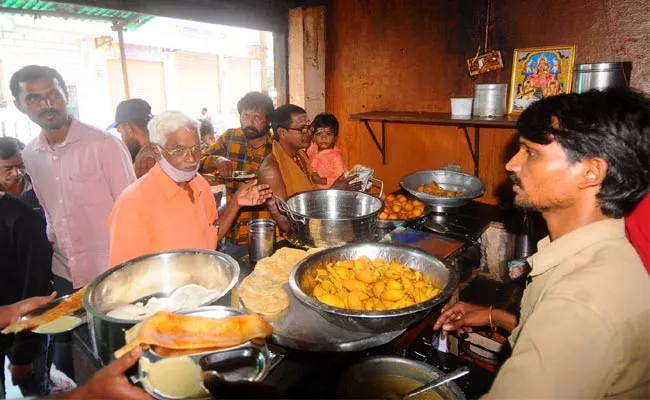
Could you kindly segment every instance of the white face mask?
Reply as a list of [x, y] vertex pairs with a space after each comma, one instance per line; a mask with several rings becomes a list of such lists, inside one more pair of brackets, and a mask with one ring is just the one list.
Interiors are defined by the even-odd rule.
[[174, 182], [179, 183], [183, 183], [188, 182], [193, 179], [196, 175], [200, 166], [197, 162], [195, 169], [192, 171], [185, 171], [178, 169], [173, 166], [161, 155], [159, 161], [160, 167]]

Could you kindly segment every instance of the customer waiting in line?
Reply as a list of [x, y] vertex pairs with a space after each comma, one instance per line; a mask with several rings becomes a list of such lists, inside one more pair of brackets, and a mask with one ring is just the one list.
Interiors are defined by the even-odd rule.
[[[12, 304], [28, 297], [46, 295], [52, 292], [52, 250], [46, 235], [45, 219], [30, 206], [19, 199], [0, 190], [0, 307]], [[50, 391], [50, 377], [49, 373], [51, 362], [47, 360], [48, 340], [47, 336], [29, 332], [22, 332], [15, 335], [0, 335], [0, 396], [4, 395], [5, 369], [5, 355], [10, 360], [9, 369], [12, 382], [19, 387], [24, 396], [41, 396], [48, 395]], [[8, 138], [0, 138], [0, 153], [3, 148], [3, 140]], [[17, 146], [15, 142], [6, 142]]]
[[[106, 269], [109, 247], [109, 234], [106, 222], [115, 200], [125, 187], [136, 180], [130, 157], [123, 143], [116, 137], [80, 121], [68, 112], [68, 93], [64, 79], [54, 68], [31, 65], [22, 68], [13, 74], [10, 80], [10, 88], [16, 107], [41, 128], [40, 135], [27, 145], [22, 154], [27, 172], [31, 178], [39, 201], [44, 210], [47, 223], [47, 236], [53, 246], [52, 269], [55, 290], [62, 295], [70, 294], [87, 284]], [[69, 333], [57, 335], [54, 353], [54, 362], [57, 368], [69, 377], [74, 377], [74, 372]]]
[[116, 128], [120, 134], [123, 141], [129, 150], [134, 166], [135, 173], [137, 178], [141, 177], [149, 171], [156, 163], [155, 150], [154, 146], [150, 141], [147, 125], [152, 118], [151, 107], [145, 100], [139, 99], [131, 99], [121, 102], [116, 109], [115, 121], [108, 129]]
[[[219, 137], [208, 149], [203, 152], [201, 160], [201, 173], [214, 173], [220, 178], [231, 178], [233, 170], [257, 173], [263, 159], [271, 154], [271, 144], [270, 123], [274, 110], [273, 101], [269, 96], [260, 92], [249, 92], [238, 101], [237, 108], [240, 119], [240, 127], [226, 130]], [[221, 250], [237, 258], [247, 254], [248, 248], [248, 222], [255, 219], [269, 218], [270, 214], [265, 205], [254, 207], [248, 207], [241, 209], [222, 244]], [[241, 183], [233, 180], [225, 180], [227, 201], [231, 202]]]
[[43, 215], [43, 211], [36, 195], [34, 189], [31, 179], [27, 173], [23, 158], [21, 153], [24, 148], [24, 144], [17, 139], [9, 137], [0, 137], [0, 191], [4, 192], [18, 198]]
[[[153, 399], [140, 388], [133, 386], [125, 375], [127, 370], [134, 366], [140, 357], [142, 351], [140, 347], [136, 347], [135, 349], [116, 360], [95, 374], [87, 384], [78, 388], [71, 392], [56, 396], [57, 399], [76, 400], [89, 399], [118, 400], [127, 399], [140, 400]], [[21, 317], [54, 300], [56, 296], [56, 291], [49, 296], [33, 297], [11, 304], [0, 306], [0, 329], [4, 328], [17, 320]], [[0, 339], [4, 335], [0, 334]]]
[[[259, 182], [269, 185], [275, 196], [286, 199], [296, 193], [318, 189], [312, 180], [313, 173], [305, 149], [311, 145], [312, 138], [309, 119], [305, 110], [297, 105], [287, 104], [277, 108], [273, 114], [272, 125], [274, 136], [272, 154], [265, 158], [260, 168], [258, 175]], [[286, 232], [290, 229], [290, 224], [287, 218], [278, 211], [274, 197], [266, 203], [273, 219], [277, 222], [280, 229]], [[331, 188], [353, 190], [361, 189], [361, 183], [349, 184], [356, 177], [352, 176], [347, 178], [341, 177], [332, 184]]]
[[156, 145], [158, 163], [144, 176], [128, 187], [117, 200], [108, 220], [110, 231], [110, 252], [108, 266], [113, 267], [131, 259], [157, 252], [189, 248], [215, 250], [218, 242], [227, 232], [242, 207], [263, 204], [271, 195], [268, 185], [258, 184], [255, 179], [241, 185], [222, 214], [218, 215], [215, 199], [207, 182], [198, 172], [201, 152], [197, 121], [179, 112], [167, 111], [153, 118], [148, 125], [152, 140]]
[[[213, 124], [207, 119], [199, 119], [199, 126], [200, 138], [202, 145], [202, 150], [206, 151], [206, 156], [208, 155], [207, 152], [209, 149], [216, 141], [215, 133]], [[203, 153], [202, 156], [203, 159]]]

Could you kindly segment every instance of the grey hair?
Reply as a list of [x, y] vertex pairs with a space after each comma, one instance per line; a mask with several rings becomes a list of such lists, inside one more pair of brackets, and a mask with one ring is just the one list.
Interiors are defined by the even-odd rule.
[[147, 126], [150, 136], [150, 140], [154, 143], [164, 145], [168, 134], [176, 131], [182, 128], [188, 128], [193, 130], [198, 135], [198, 122], [179, 111], [166, 111], [157, 115], [149, 121]]

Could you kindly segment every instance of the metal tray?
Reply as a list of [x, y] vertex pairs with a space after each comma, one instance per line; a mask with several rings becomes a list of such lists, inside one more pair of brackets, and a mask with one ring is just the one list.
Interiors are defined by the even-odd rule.
[[[473, 199], [483, 196], [485, 192], [485, 187], [481, 181], [476, 177], [468, 174], [447, 170], [432, 170], [428, 171], [420, 171], [405, 176], [401, 179], [400, 184], [404, 189], [419, 200], [428, 205], [433, 207], [435, 211], [443, 211], [448, 208], [459, 207], [468, 203]], [[459, 197], [440, 197], [416, 191], [416, 187], [421, 184], [428, 185], [432, 180], [437, 182], [444, 189], [463, 192], [463, 196]]]
[[[34, 310], [28, 314], [21, 317], [20, 320], [26, 320], [35, 317], [44, 313], [55, 307], [63, 302], [73, 295], [65, 295], [55, 299], [51, 302], [43, 305]], [[87, 316], [84, 308], [81, 305], [80, 308], [73, 312], [66, 315], [74, 317], [79, 318], [79, 322], [73, 327], [69, 329], [62, 331], [54, 333], [43, 333], [35, 330], [39, 327], [34, 328], [31, 332], [44, 335], [55, 335], [61, 333], [67, 332], [72, 330], [83, 324], [87, 323]]]
[[407, 219], [388, 220], [378, 219], [377, 224], [377, 228], [385, 230], [392, 229], [403, 226], [407, 226], [422, 220], [428, 216], [432, 212], [432, 208], [428, 205], [424, 203], [424, 212], [419, 216], [415, 218]]
[[233, 180], [231, 181], [243, 182], [255, 179], [257, 178], [257, 173], [255, 172], [243, 171], [238, 170], [234, 170], [231, 177], [227, 177], [215, 176], [219, 179], [220, 179], [228, 181]]
[[[285, 355], [283, 350], [263, 344], [248, 342], [240, 345], [216, 351], [193, 354], [187, 356], [202, 369], [204, 375], [215, 370], [210, 368], [210, 364], [221, 362], [227, 363], [233, 360], [252, 356], [257, 361], [255, 367], [249, 370], [237, 371], [232, 371], [227, 374], [220, 374], [222, 380], [238, 382], [246, 381], [250, 382], [264, 380], [273, 369], [281, 362]], [[147, 364], [153, 364], [165, 358], [154, 351], [150, 349], [142, 353], [138, 366], [138, 376], [133, 378], [134, 382], [140, 382], [147, 393], [159, 400], [169, 400], [174, 399], [164, 395], [147, 383]], [[213, 318], [221, 318], [244, 314], [242, 311], [228, 307], [220, 306], [204, 306], [196, 309], [179, 312], [183, 314]], [[212, 398], [207, 388], [203, 387], [204, 396], [195, 397], [195, 399], [208, 399]]]
[[[302, 304], [293, 294], [287, 282], [283, 286], [289, 297], [290, 303], [288, 311], [280, 318], [269, 322], [274, 329], [274, 333], [269, 342], [291, 349], [322, 352], [360, 351], [385, 344], [393, 340], [402, 334], [406, 329], [385, 333], [375, 333], [351, 331], [340, 327], [326, 320], [315, 311]], [[238, 297], [232, 304], [237, 304], [241, 309], [245, 309]], [[232, 296], [237, 296], [234, 291]]]

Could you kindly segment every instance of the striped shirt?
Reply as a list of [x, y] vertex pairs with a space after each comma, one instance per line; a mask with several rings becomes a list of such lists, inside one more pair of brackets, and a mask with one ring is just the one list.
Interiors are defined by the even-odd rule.
[[[217, 140], [203, 155], [201, 161], [202, 173], [214, 173], [217, 169], [215, 162], [216, 157], [224, 157], [233, 161], [232, 169], [244, 171], [257, 172], [264, 158], [271, 153], [272, 147], [270, 136], [268, 142], [255, 150], [249, 145], [244, 133], [241, 128], [226, 130]], [[265, 205], [242, 208], [226, 237], [240, 244], [248, 244], [248, 231], [247, 224], [250, 220], [262, 218], [270, 218], [270, 214]], [[227, 201], [230, 202], [240, 183], [230, 180], [225, 182], [226, 188]]]

